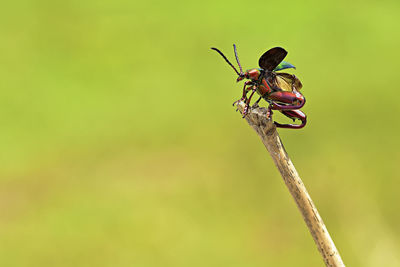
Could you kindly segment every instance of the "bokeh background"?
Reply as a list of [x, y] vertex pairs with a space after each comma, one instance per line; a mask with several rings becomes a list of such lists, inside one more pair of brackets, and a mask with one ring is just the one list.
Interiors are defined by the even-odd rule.
[[303, 130], [279, 130], [282, 140], [319, 210], [347, 266], [400, 266], [399, 161], [399, 89], [400, 1], [186, 1], [44, 1], [20, 0], [2, 3], [0, 16], [0, 266], [322, 266], [323, 262], [293, 201], [270, 158], [257, 136], [230, 104], [241, 96], [242, 85], [235, 82], [235, 73], [210, 46], [218, 47], [234, 62], [232, 44], [236, 42], [243, 68], [255, 68], [260, 55], [272, 46], [281, 46], [290, 51], [287, 60], [298, 67], [293, 72], [302, 80], [309, 123]]

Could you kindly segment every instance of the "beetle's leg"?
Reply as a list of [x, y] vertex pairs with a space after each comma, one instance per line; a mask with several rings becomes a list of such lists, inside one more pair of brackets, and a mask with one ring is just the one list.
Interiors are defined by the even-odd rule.
[[252, 81], [246, 81], [245, 83], [244, 81], [243, 93], [242, 97], [238, 100], [233, 103], [233, 107], [234, 106], [238, 103], [247, 99], [247, 94], [249, 90], [250, 86], [246, 88], [246, 86], [250, 85], [251, 83], [252, 85]]
[[243, 113], [243, 118], [247, 115], [249, 107], [249, 106], [251, 99], [256, 91], [257, 87], [254, 85], [253, 84], [252, 91], [252, 92], [249, 98], [247, 99]]
[[282, 124], [275, 122], [273, 123], [277, 126], [275, 127], [284, 128], [299, 129], [304, 127], [306, 124], [307, 120], [306, 116], [302, 111], [298, 110], [280, 110], [284, 115], [294, 120], [297, 119], [301, 120], [302, 123], [300, 124]]
[[[291, 91], [293, 92], [283, 91], [279, 91], [271, 93], [268, 97], [269, 99], [273, 100], [272, 106], [271, 108], [275, 110], [290, 110], [299, 109], [303, 107], [305, 103], [305, 99], [303, 95], [299, 92], [295, 90]], [[275, 101], [280, 102], [286, 104], [279, 104], [275, 102]]]
[[271, 102], [268, 106], [267, 110], [267, 114], [266, 115], [267, 119], [270, 119], [271, 118], [273, 113], [272, 108], [272, 104]]
[[262, 98], [261, 95], [258, 100], [252, 105], [252, 108], [257, 108], [258, 106], [258, 104]]

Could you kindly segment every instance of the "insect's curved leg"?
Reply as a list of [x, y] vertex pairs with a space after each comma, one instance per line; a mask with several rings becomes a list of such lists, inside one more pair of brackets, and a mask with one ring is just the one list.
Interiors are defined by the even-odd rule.
[[245, 107], [243, 113], [243, 118], [247, 115], [249, 107], [249, 106], [251, 99], [256, 91], [257, 88], [256, 85], [253, 85], [251, 91], [252, 89], [252, 92], [250, 96], [247, 100], [245, 104]]
[[252, 105], [252, 108], [256, 108], [259, 107], [258, 104], [262, 98], [261, 95], [258, 100]]
[[[290, 92], [286, 91], [280, 91], [274, 92], [268, 95], [268, 98], [274, 101], [271, 105], [271, 108], [275, 110], [292, 110], [299, 109], [303, 107], [305, 103], [305, 99], [303, 95], [299, 92], [294, 90], [295, 91]], [[284, 104], [280, 104], [275, 102], [276, 101], [282, 103], [286, 103]]]
[[267, 109], [267, 113], [266, 115], [267, 119], [272, 119], [272, 116], [273, 112], [271, 106], [272, 108], [272, 102], [268, 101], [269, 103], [269, 105]]
[[250, 89], [250, 85], [248, 88], [247, 86], [252, 84], [252, 81], [246, 81], [245, 83], [244, 81], [243, 93], [242, 97], [234, 102], [233, 105], [234, 106], [238, 103], [242, 101], [247, 100], [247, 94]]
[[295, 119], [299, 119], [301, 122], [301, 124], [282, 124], [275, 122], [273, 123], [277, 126], [275, 127], [284, 128], [299, 129], [304, 127], [306, 124], [307, 120], [307, 116], [300, 110], [280, 110], [281, 113], [290, 118], [294, 121]]

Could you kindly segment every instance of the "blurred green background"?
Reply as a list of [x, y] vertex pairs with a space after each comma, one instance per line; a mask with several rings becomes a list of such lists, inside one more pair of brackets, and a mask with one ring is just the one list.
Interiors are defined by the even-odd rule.
[[27, 1], [3, 2], [0, 14], [0, 266], [323, 266], [323, 262], [305, 225], [280, 176], [257, 136], [230, 104], [241, 96], [242, 84], [235, 84], [235, 73], [210, 46], [218, 47], [233, 61], [232, 43], [236, 43], [244, 69], [256, 67], [260, 55], [272, 46], [281, 46], [290, 51], [287, 60], [298, 67], [294, 72], [302, 81], [307, 103], [304, 108], [310, 123], [302, 130], [279, 130], [282, 140], [320, 212], [347, 266], [400, 266], [399, 160], [399, 103], [396, 95], [400, 89], [398, 72], [400, 39], [399, 1], [201, 1], [194, 2], [168, 1]]

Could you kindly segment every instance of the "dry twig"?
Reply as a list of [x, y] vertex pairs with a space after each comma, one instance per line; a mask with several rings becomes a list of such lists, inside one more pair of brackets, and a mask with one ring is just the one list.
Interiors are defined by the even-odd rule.
[[[322, 256], [326, 266], [345, 266], [335, 245], [329, 234], [327, 229], [322, 220], [307, 191], [294, 166], [284, 148], [275, 126], [271, 120], [266, 118], [267, 109], [258, 107], [250, 110], [245, 118], [261, 138], [263, 143], [273, 159], [285, 183], [294, 199], [313, 238]], [[242, 113], [245, 105], [242, 101], [237, 104], [238, 108]]]

